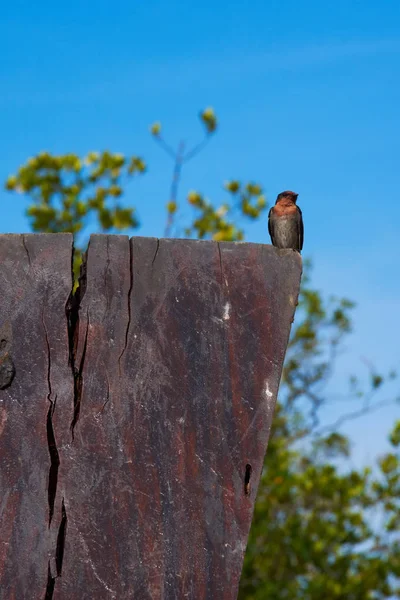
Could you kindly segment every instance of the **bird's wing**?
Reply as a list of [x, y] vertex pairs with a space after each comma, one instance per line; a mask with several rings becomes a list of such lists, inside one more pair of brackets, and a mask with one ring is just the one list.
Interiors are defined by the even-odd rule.
[[304, 228], [302, 214], [301, 209], [297, 206], [296, 205], [297, 211], [297, 222], [298, 226], [299, 246], [299, 250], [302, 250], [303, 246], [304, 232]]
[[268, 217], [268, 229], [271, 239], [273, 245], [275, 244], [274, 235], [273, 233], [274, 229], [272, 221], [273, 211], [273, 207], [272, 207], [269, 212]]

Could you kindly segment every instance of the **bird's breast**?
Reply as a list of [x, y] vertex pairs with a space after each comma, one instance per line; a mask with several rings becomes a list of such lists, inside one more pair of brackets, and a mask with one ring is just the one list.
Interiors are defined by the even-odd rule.
[[291, 214], [277, 217], [273, 220], [273, 236], [275, 241], [275, 245], [279, 248], [298, 248], [298, 229], [295, 215], [289, 215]]
[[280, 217], [294, 215], [297, 213], [297, 207], [295, 204], [291, 203], [283, 204], [285, 203], [279, 203], [274, 206], [273, 211], [274, 215], [278, 217]]

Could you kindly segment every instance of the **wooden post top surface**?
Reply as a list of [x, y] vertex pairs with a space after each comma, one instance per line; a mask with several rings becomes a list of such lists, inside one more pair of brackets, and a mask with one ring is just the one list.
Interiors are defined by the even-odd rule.
[[116, 600], [235, 599], [276, 400], [284, 357], [298, 296], [302, 266], [299, 253], [261, 244], [146, 238], [111, 235], [92, 235], [78, 292], [74, 296], [71, 269], [73, 246], [71, 234], [0, 235], [0, 600], [90, 600], [94, 598]]

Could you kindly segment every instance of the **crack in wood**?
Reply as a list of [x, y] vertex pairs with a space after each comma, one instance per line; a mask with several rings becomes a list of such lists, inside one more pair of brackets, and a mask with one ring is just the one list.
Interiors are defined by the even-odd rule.
[[221, 284], [223, 287], [224, 283], [223, 271], [222, 260], [222, 256], [221, 252], [220, 243], [218, 242], [217, 241], [217, 245], [219, 257], [220, 272], [221, 278]]
[[48, 480], [48, 496], [49, 518], [48, 526], [50, 527], [54, 511], [54, 506], [57, 489], [58, 473], [60, 462], [53, 426], [53, 417], [56, 406], [57, 396], [52, 401], [51, 370], [51, 353], [49, 339], [43, 312], [42, 313], [42, 321], [45, 337], [47, 352], [47, 377], [48, 391], [47, 398], [49, 405], [46, 422], [46, 428], [48, 448], [50, 459], [50, 466]]
[[54, 401], [49, 400], [50, 404], [47, 416], [47, 420], [46, 424], [48, 447], [50, 458], [50, 466], [48, 480], [48, 495], [49, 517], [48, 527], [50, 528], [54, 512], [54, 507], [57, 489], [58, 478], [58, 474], [60, 463], [59, 455], [56, 443], [53, 425], [53, 416], [56, 405], [56, 397]]
[[[48, 447], [50, 458], [50, 465], [48, 481], [49, 528], [50, 528], [54, 513], [55, 500], [57, 491], [58, 475], [60, 464], [60, 460], [55, 437], [53, 425], [53, 416], [56, 408], [57, 396], [52, 401], [51, 368], [51, 350], [48, 333], [44, 317], [43, 311], [41, 316], [44, 331], [47, 351], [47, 378], [48, 390], [47, 399], [49, 402], [49, 408], [46, 421], [46, 428]], [[45, 594], [45, 600], [52, 600], [55, 587], [56, 578], [61, 576], [66, 532], [67, 516], [63, 497], [61, 509], [61, 520], [58, 532], [55, 555], [56, 571], [56, 576], [52, 576], [50, 559], [48, 563], [48, 576]]]
[[126, 350], [127, 346], [130, 327], [131, 321], [131, 297], [133, 285], [133, 257], [132, 240], [129, 240], [129, 252], [130, 254], [129, 265], [130, 283], [128, 293], [128, 320], [125, 333], [125, 340], [124, 347], [121, 352], [118, 359], [118, 363], [119, 373], [121, 377], [121, 365], [120, 367], [121, 360]]
[[[6, 482], [5, 506], [9, 527], [2, 537], [1, 588], [8, 597], [68, 598], [160, 595], [234, 598], [270, 427], [299, 277], [299, 263], [272, 250], [262, 253], [253, 245], [169, 240], [160, 248], [161, 239], [93, 237], [88, 264], [86, 255], [78, 284], [70, 281], [71, 238], [25, 237], [31, 261], [31, 270], [21, 236], [10, 239], [18, 251], [15, 264], [3, 259], [4, 320], [9, 319], [0, 332], [0, 356], [12, 349], [17, 366], [24, 374], [10, 392], [4, 393], [1, 439]], [[20, 295], [6, 285], [14, 278], [21, 282]], [[15, 525], [22, 523], [30, 537], [15, 535]], [[38, 411], [26, 403], [30, 397], [39, 401]], [[230, 585], [226, 587], [226, 573], [230, 574]], [[11, 420], [18, 414], [18, 428]], [[6, 257], [17, 254], [6, 249]]]
[[25, 235], [22, 235], [22, 243], [27, 256], [28, 260], [29, 267], [31, 267], [31, 261], [30, 256], [26, 243]]
[[154, 263], [156, 259], [159, 249], [160, 244], [160, 240], [158, 238], [157, 240], [157, 244], [156, 248], [155, 253], [152, 260], [152, 268], [154, 265]]
[[56, 557], [55, 559], [56, 563], [56, 567], [57, 577], [61, 577], [62, 573], [62, 566], [64, 554], [64, 550], [66, 534], [67, 524], [67, 514], [65, 506], [64, 498], [62, 498], [61, 515], [61, 520], [60, 524], [57, 538], [56, 551]]
[[47, 368], [47, 374], [48, 392], [47, 399], [51, 402], [52, 402], [51, 397], [52, 392], [51, 383], [51, 357], [49, 340], [46, 326], [44, 318], [44, 314], [42, 311], [41, 319], [42, 317], [42, 322], [44, 330], [46, 343], [48, 363]]
[[61, 513], [61, 520], [58, 532], [55, 555], [56, 571], [56, 575], [53, 575], [51, 569], [51, 560], [48, 561], [48, 574], [46, 587], [44, 600], [52, 600], [54, 594], [56, 579], [62, 576], [62, 568], [64, 552], [67, 524], [68, 520], [64, 501], [64, 497], [62, 500]]
[[104, 272], [104, 287], [106, 290], [107, 286], [107, 277], [109, 270], [110, 261], [109, 250], [109, 236], [107, 236], [106, 239], [106, 256], [107, 256], [106, 260], [106, 264]]
[[79, 313], [82, 301], [86, 291], [87, 279], [87, 258], [90, 242], [88, 248], [82, 259], [78, 286], [75, 292], [72, 289], [66, 305], [66, 311], [69, 346], [69, 364], [71, 368], [74, 382], [73, 417], [70, 428], [72, 437], [74, 439], [74, 429], [79, 418], [83, 380], [82, 375], [87, 346], [87, 342], [89, 326], [89, 315], [87, 312], [87, 320], [84, 344], [80, 363], [78, 368], [76, 364], [76, 357], [79, 339], [80, 329], [80, 320]]
[[87, 311], [87, 323], [85, 335], [84, 345], [80, 362], [78, 370], [74, 369], [74, 410], [73, 419], [70, 426], [72, 437], [74, 439], [74, 430], [77, 423], [80, 415], [81, 399], [83, 383], [83, 370], [85, 359], [87, 347], [88, 334], [89, 328], [89, 314]]
[[108, 312], [110, 308], [108, 295], [106, 294], [107, 288], [107, 281], [109, 273], [110, 262], [109, 247], [109, 236], [106, 236], [106, 263], [104, 271], [103, 279], [104, 281], [104, 287], [105, 293], [107, 296], [107, 312]]
[[102, 407], [98, 413], [97, 412], [97, 416], [101, 415], [103, 412], [107, 404], [109, 403], [110, 399], [110, 384], [108, 374], [106, 369], [105, 372], [105, 373], [107, 381], [107, 397]]
[[56, 577], [52, 576], [50, 564], [50, 559], [48, 562], [48, 576], [45, 594], [44, 600], [52, 600], [53, 598], [55, 585]]

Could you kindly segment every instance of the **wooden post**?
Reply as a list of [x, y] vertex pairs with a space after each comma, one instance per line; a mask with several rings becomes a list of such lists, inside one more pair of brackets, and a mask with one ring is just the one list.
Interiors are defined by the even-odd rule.
[[117, 236], [92, 235], [78, 294], [72, 295], [72, 237], [68, 234], [0, 235], [0, 598], [6, 600], [90, 600], [235, 599], [290, 329], [298, 296], [302, 260], [296, 252], [251, 243], [224, 243]]

